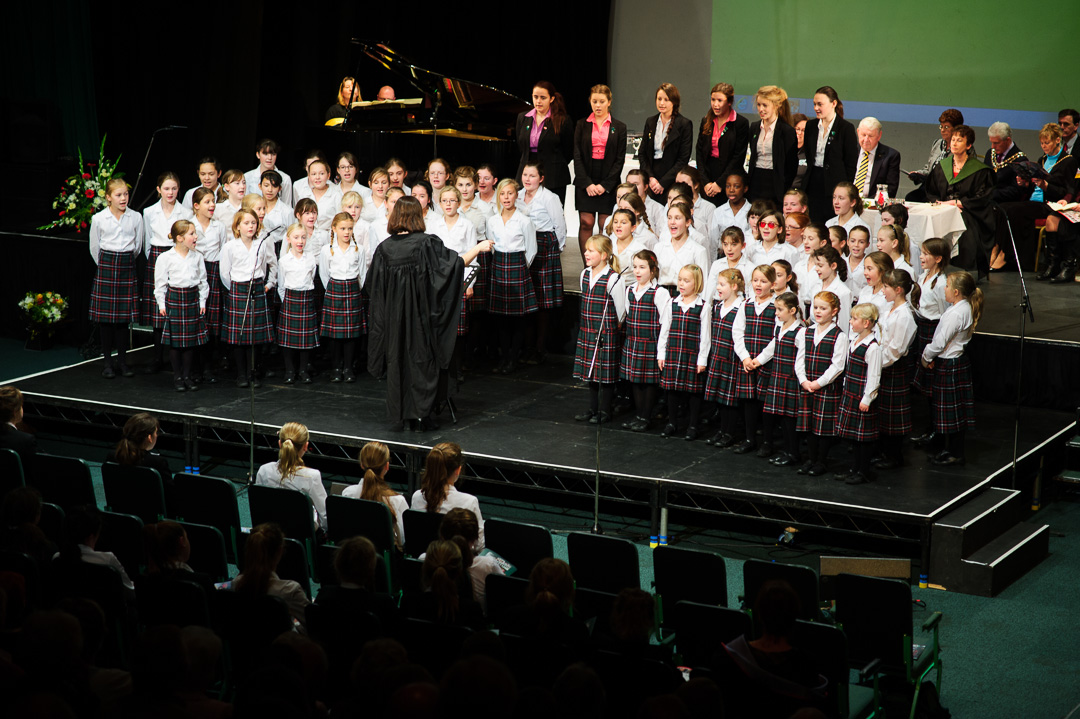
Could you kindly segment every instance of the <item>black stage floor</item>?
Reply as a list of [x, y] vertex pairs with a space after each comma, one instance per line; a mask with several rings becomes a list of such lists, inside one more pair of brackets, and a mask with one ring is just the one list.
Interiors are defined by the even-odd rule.
[[[1034, 281], [1035, 273], [1024, 273], [1035, 322], [1028, 321], [1026, 331], [1028, 339], [1048, 340], [1080, 343], [1080, 283], [1052, 284]], [[977, 328], [978, 333], [1011, 336], [1018, 336], [1020, 331], [1020, 312], [1021, 284], [1019, 275], [1014, 272], [992, 273], [988, 280], [979, 285], [985, 295], [984, 314]]]
[[[273, 434], [284, 421], [304, 422], [316, 438], [354, 448], [373, 438], [413, 451], [444, 441], [457, 441], [474, 460], [589, 478], [596, 467], [596, 427], [572, 419], [587, 403], [587, 390], [572, 378], [569, 357], [550, 357], [546, 365], [523, 367], [510, 376], [470, 373], [457, 398], [457, 425], [444, 414], [442, 429], [425, 433], [390, 430], [385, 419], [384, 385], [365, 374], [354, 384], [329, 384], [324, 373], [311, 385], [287, 386], [269, 379], [255, 392], [254, 413], [260, 434]], [[851, 487], [827, 475], [819, 478], [800, 477], [793, 469], [775, 468], [763, 459], [714, 449], [703, 442], [661, 438], [658, 433], [635, 434], [609, 425], [602, 426], [600, 464], [605, 481], [651, 485], [675, 493], [697, 493], [775, 505], [866, 516], [917, 524], [926, 523], [989, 485], [1007, 486], [1013, 439], [1013, 407], [982, 402], [977, 406], [978, 430], [970, 433], [966, 467], [943, 469], [927, 464], [923, 453], [911, 447], [905, 468], [881, 473], [873, 483]], [[29, 403], [123, 414], [146, 410], [172, 420], [188, 419], [201, 426], [243, 430], [251, 416], [249, 393], [225, 381], [192, 394], [173, 391], [170, 373], [104, 380], [100, 377], [101, 359], [12, 380], [28, 397]], [[1063, 435], [1074, 417], [1064, 412], [1024, 409], [1020, 430], [1020, 457]], [[845, 467], [852, 457], [843, 446], [835, 448], [832, 459], [834, 467]], [[926, 411], [916, 398], [916, 418]]]

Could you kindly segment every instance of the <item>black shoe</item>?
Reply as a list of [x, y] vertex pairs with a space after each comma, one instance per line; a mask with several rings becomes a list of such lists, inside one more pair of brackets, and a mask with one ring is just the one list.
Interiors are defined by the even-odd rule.
[[824, 475], [827, 471], [827, 467], [823, 463], [817, 462], [812, 465], [806, 473], [807, 475], [811, 476], [816, 477]]
[[662, 429], [660, 437], [667, 438], [677, 433], [677, 428], [672, 424], [668, 424]]
[[798, 459], [789, 453], [783, 451], [781, 454], [769, 460], [772, 465], [779, 467], [785, 467], [792, 466], [798, 463]]
[[276, 377], [276, 371], [268, 369], [263, 372], [263, 378], [271, 379]]
[[285, 375], [284, 380], [285, 385], [291, 385], [295, 383], [295, 375], [290, 373]]
[[618, 415], [623, 414], [631, 410], [633, 406], [632, 402], [625, 398], [615, 401], [612, 411], [613, 415]]
[[723, 431], [718, 431], [713, 435], [707, 438], [705, 441], [706, 444], [711, 446], [722, 439], [723, 435]]
[[921, 435], [911, 438], [911, 442], [917, 446], [925, 446], [933, 443], [937, 437], [937, 432], [930, 430]]
[[882, 457], [871, 462], [871, 464], [875, 469], [882, 470], [889, 470], [894, 469], [900, 466], [900, 463], [898, 463], [892, 459], [886, 457]]
[[593, 410], [589, 409], [574, 416], [574, 421], [590, 421], [596, 414]]
[[760, 458], [768, 458], [774, 454], [774, 450], [770, 443], [765, 442], [757, 449], [756, 456]]
[[202, 378], [202, 382], [209, 384], [216, 384], [218, 380], [213, 373], [209, 369], [203, 373]]
[[814, 468], [815, 464], [812, 460], [808, 460], [796, 471], [801, 475], [809, 475], [810, 470]]
[[349, 383], [355, 383], [356, 379], [355, 375], [351, 369], [346, 369], [343, 374], [344, 382]]
[[116, 375], [115, 371], [111, 364], [106, 364], [103, 369], [101, 375], [103, 378], [110, 379], [114, 379]]
[[1060, 272], [1049, 280], [1051, 284], [1071, 283], [1075, 281], [1077, 270], [1077, 262], [1073, 260], [1062, 263]]
[[199, 387], [191, 378], [184, 378], [184, 384], [187, 390], [191, 392], [198, 391]]
[[610, 414], [606, 412], [602, 411], [592, 417], [588, 420], [590, 424], [599, 424], [610, 423], [612, 418]]
[[257, 375], [251, 377], [250, 381], [252, 387], [257, 389], [261, 387], [261, 382]]
[[964, 466], [965, 460], [963, 457], [959, 457], [952, 454], [946, 450], [941, 453], [930, 460], [934, 464], [938, 466]]
[[733, 436], [729, 434], [722, 434], [719, 440], [714, 439], [713, 446], [720, 449], [725, 449], [730, 447], [736, 442]]
[[250, 388], [250, 383], [246, 377], [238, 377], [236, 380], [236, 386], [239, 388]]
[[868, 483], [870, 481], [867, 476], [860, 472], [853, 472], [844, 479], [845, 483], [849, 485], [856, 485]]
[[335, 369], [332, 373], [330, 380], [331, 383], [340, 383], [343, 378], [343, 372], [339, 369]]
[[162, 362], [159, 360], [154, 360], [145, 368], [145, 374], [156, 374], [162, 371]]
[[464, 372], [460, 371], [458, 371], [456, 375], [456, 380], [458, 384], [463, 384], [465, 381], [465, 376]]
[[429, 416], [419, 420], [417, 431], [423, 432], [439, 430], [440, 426], [433, 416]]
[[643, 432], [648, 430], [650, 425], [649, 421], [643, 418], [639, 418], [631, 424], [630, 430], [634, 432]]
[[1059, 273], [1061, 266], [1056, 257], [1052, 257], [1045, 267], [1035, 278], [1038, 281], [1048, 281]]
[[525, 356], [520, 360], [522, 364], [535, 365], [543, 364], [546, 360], [546, 353], [539, 351], [534, 351]]
[[312, 379], [310, 375], [307, 371], [301, 371], [299, 374], [299, 379], [300, 383], [305, 384], [312, 384]]
[[732, 451], [736, 454], [746, 454], [755, 450], [755, 444], [749, 440], [744, 440], [735, 446]]
[[621, 428], [627, 430], [632, 430], [633, 426], [639, 422], [643, 418], [635, 417], [626, 421], [621, 424]]
[[185, 392], [186, 388], [184, 383], [182, 379], [176, 378], [174, 381], [174, 387], [175, 391], [180, 392]]
[[124, 364], [120, 364], [119, 371], [122, 376], [126, 378], [130, 378], [135, 376], [135, 372], [128, 367], [128, 366]]
[[699, 432], [698, 428], [694, 426], [687, 427], [686, 433], [684, 437], [685, 441], [693, 441], [697, 440], [699, 436]]

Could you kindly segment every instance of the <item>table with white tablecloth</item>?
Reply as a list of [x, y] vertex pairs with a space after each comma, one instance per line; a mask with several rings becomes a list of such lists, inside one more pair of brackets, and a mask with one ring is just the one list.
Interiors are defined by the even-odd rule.
[[[938, 237], [947, 241], [951, 248], [951, 256], [956, 257], [959, 251], [958, 244], [959, 238], [966, 229], [961, 211], [953, 205], [929, 203], [904, 203], [909, 213], [909, 221], [906, 229], [910, 242], [910, 262], [917, 270], [919, 259], [919, 249], [925, 239]], [[861, 217], [871, 229], [871, 248], [875, 247], [877, 232], [881, 225], [880, 212], [874, 209], [865, 209]]]

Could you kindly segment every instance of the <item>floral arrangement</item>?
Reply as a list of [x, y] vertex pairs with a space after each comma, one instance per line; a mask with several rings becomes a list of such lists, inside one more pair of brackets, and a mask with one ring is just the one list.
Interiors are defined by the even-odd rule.
[[58, 293], [50, 292], [43, 293], [27, 293], [18, 305], [23, 312], [30, 331], [31, 340], [42, 334], [49, 335], [53, 330], [52, 326], [62, 321], [66, 316], [69, 305], [68, 301]]
[[114, 177], [122, 177], [124, 173], [116, 172], [119, 156], [113, 161], [106, 159], [104, 152], [105, 137], [103, 137], [99, 151], [98, 163], [85, 163], [80, 148], [78, 152], [79, 160], [79, 170], [62, 185], [59, 195], [51, 205], [59, 215], [50, 223], [37, 229], [45, 230], [61, 227], [75, 228], [79, 233], [88, 228], [93, 215], [106, 207], [105, 188], [109, 180]]

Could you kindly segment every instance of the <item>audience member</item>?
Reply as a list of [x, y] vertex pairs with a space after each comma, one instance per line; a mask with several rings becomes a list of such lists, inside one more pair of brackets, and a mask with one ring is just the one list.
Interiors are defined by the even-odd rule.
[[906, 202], [928, 202], [926, 188], [921, 186], [927, 179], [936, 165], [951, 152], [950, 144], [953, 129], [964, 122], [962, 113], [956, 109], [947, 109], [940, 114], [939, 122], [940, 139], [932, 143], [926, 165], [921, 171], [909, 173], [909, 177], [917, 187], [905, 196]]
[[854, 183], [862, 198], [876, 198], [878, 185], [886, 185], [889, 199], [896, 198], [899, 186], [901, 157], [898, 151], [880, 142], [882, 135], [882, 125], [875, 117], [867, 117], [862, 119], [856, 130], [860, 149], [854, 177]]
[[302, 625], [305, 621], [305, 609], [310, 601], [301, 586], [293, 580], [283, 580], [278, 577], [276, 570], [285, 550], [284, 535], [278, 524], [264, 523], [253, 528], [244, 545], [242, 573], [232, 582], [232, 589], [238, 592], [254, 596], [269, 595], [280, 597], [286, 604], [292, 617]]
[[23, 421], [23, 394], [16, 388], [11, 385], [0, 387], [0, 449], [10, 449], [15, 451], [19, 456], [23, 466], [24, 475], [29, 476], [32, 469], [33, 458], [37, 450], [36, 438], [32, 435], [18, 429], [17, 425]]

